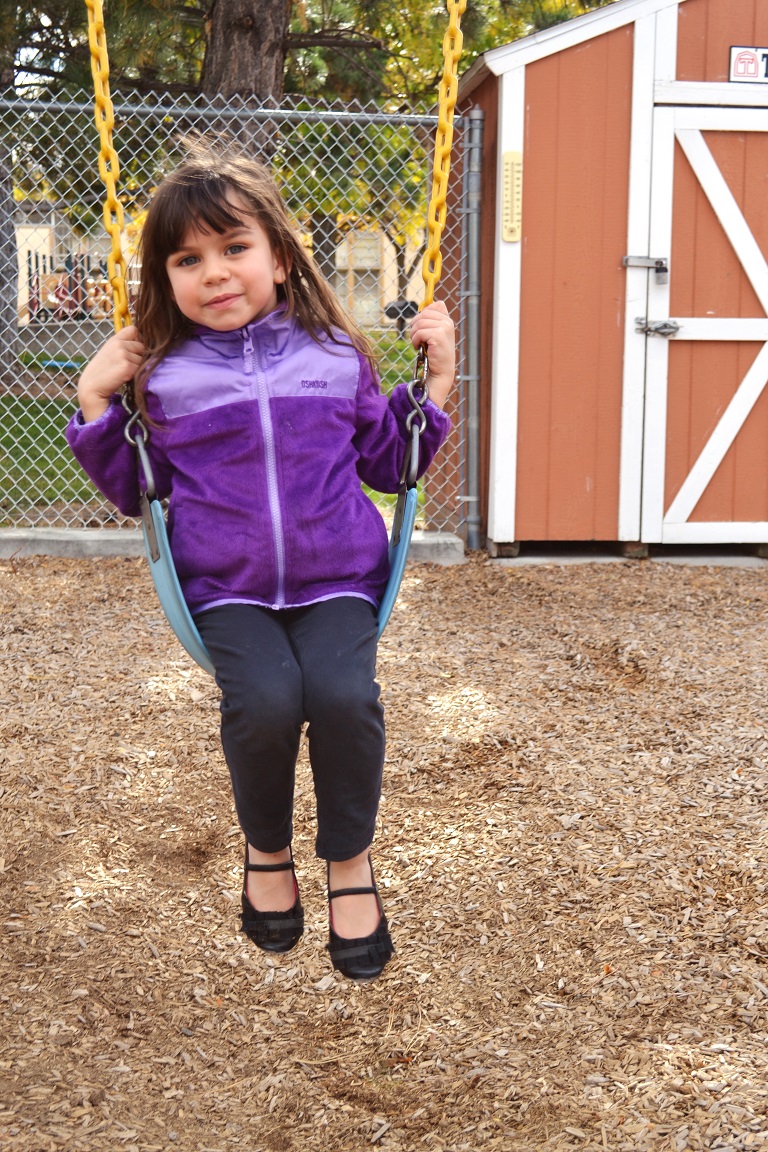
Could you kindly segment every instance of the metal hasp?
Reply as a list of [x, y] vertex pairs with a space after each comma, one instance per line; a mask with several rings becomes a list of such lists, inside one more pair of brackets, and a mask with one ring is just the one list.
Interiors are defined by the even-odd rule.
[[675, 321], [671, 319], [656, 321], [649, 321], [644, 317], [640, 317], [635, 320], [637, 332], [651, 336], [656, 335], [670, 337], [676, 335], [680, 330], [681, 326]]
[[624, 256], [622, 259], [622, 266], [627, 268], [631, 267], [636, 268], [645, 268], [655, 270], [657, 284], [667, 284], [669, 279], [668, 258], [659, 258], [636, 256]]

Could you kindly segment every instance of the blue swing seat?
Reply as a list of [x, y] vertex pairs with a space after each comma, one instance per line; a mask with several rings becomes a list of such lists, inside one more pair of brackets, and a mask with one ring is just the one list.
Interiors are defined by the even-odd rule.
[[388, 552], [390, 567], [390, 573], [383, 597], [379, 607], [377, 637], [380, 638], [388, 622], [398, 595], [404, 572], [418, 508], [418, 489], [414, 486], [407, 489], [403, 498], [399, 497], [396, 515]]
[[[147, 450], [148, 432], [137, 411], [133, 411], [128, 397], [124, 397], [123, 404], [130, 417], [125, 430], [126, 441], [136, 450], [138, 466], [144, 477], [144, 490], [141, 496], [141, 511], [145, 548], [154, 586], [161, 605], [171, 627], [184, 649], [208, 674], [215, 675], [213, 664], [192, 617], [183, 595], [173, 561], [162, 504], [157, 497], [152, 469]], [[426, 397], [427, 358], [423, 347], [418, 354], [414, 377], [407, 391], [413, 407], [405, 422], [411, 438], [404, 458], [388, 553], [390, 573], [378, 613], [377, 639], [381, 637], [394, 607], [403, 576], [418, 508], [417, 484], [420, 436], [427, 424], [422, 405]], [[416, 388], [421, 388], [421, 396], [416, 396]]]
[[190, 656], [207, 672], [213, 676], [215, 672], [211, 659], [200, 636], [183, 595], [172, 559], [162, 504], [158, 499], [149, 499], [145, 494], [142, 498], [142, 525], [146, 553], [156, 593], [169, 623], [178, 640]]
[[[162, 504], [157, 498], [149, 498], [145, 493], [142, 497], [142, 526], [146, 553], [155, 590], [171, 628], [184, 649], [197, 664], [212, 676], [216, 674], [209, 654], [199, 634], [182, 592], [173, 562]], [[398, 595], [403, 576], [418, 507], [418, 493], [415, 486], [408, 489], [399, 498], [389, 549], [390, 575], [379, 609], [377, 637], [380, 637], [389, 619]]]

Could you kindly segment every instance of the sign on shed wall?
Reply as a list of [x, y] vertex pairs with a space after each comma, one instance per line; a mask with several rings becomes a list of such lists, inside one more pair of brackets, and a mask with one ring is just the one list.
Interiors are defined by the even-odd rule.
[[768, 47], [758, 47], [732, 46], [730, 50], [730, 61], [729, 80], [733, 82], [752, 83], [759, 82], [768, 83]]

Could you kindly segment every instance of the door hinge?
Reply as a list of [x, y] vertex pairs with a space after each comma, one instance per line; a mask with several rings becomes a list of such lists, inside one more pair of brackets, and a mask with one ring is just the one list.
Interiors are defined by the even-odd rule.
[[659, 258], [636, 256], [623, 256], [622, 261], [623, 267], [643, 268], [655, 270], [657, 284], [664, 284], [668, 283], [669, 277], [669, 263], [667, 258]]
[[649, 321], [644, 317], [640, 317], [635, 319], [636, 327], [636, 332], [647, 335], [652, 336], [656, 335], [670, 337], [676, 335], [680, 330], [681, 326], [675, 321], [671, 319], [656, 321]]

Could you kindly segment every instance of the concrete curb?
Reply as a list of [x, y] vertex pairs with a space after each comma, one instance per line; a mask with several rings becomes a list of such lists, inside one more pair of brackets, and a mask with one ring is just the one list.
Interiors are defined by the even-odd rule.
[[414, 530], [408, 555], [409, 562], [433, 563], [440, 565], [449, 565], [462, 564], [467, 562], [463, 540], [459, 537], [449, 533]]
[[42, 528], [38, 529], [0, 529], [0, 559], [28, 557], [34, 555], [73, 558], [140, 556], [144, 553], [143, 540], [140, 532], [131, 530], [67, 529]]
[[[22, 558], [35, 555], [71, 558], [126, 557], [142, 556], [144, 552], [142, 535], [138, 530], [124, 529], [65, 529], [41, 528], [37, 529], [0, 529], [0, 559]], [[447, 565], [460, 564], [466, 561], [463, 541], [457, 536], [447, 533], [417, 531], [413, 534], [408, 561]]]

